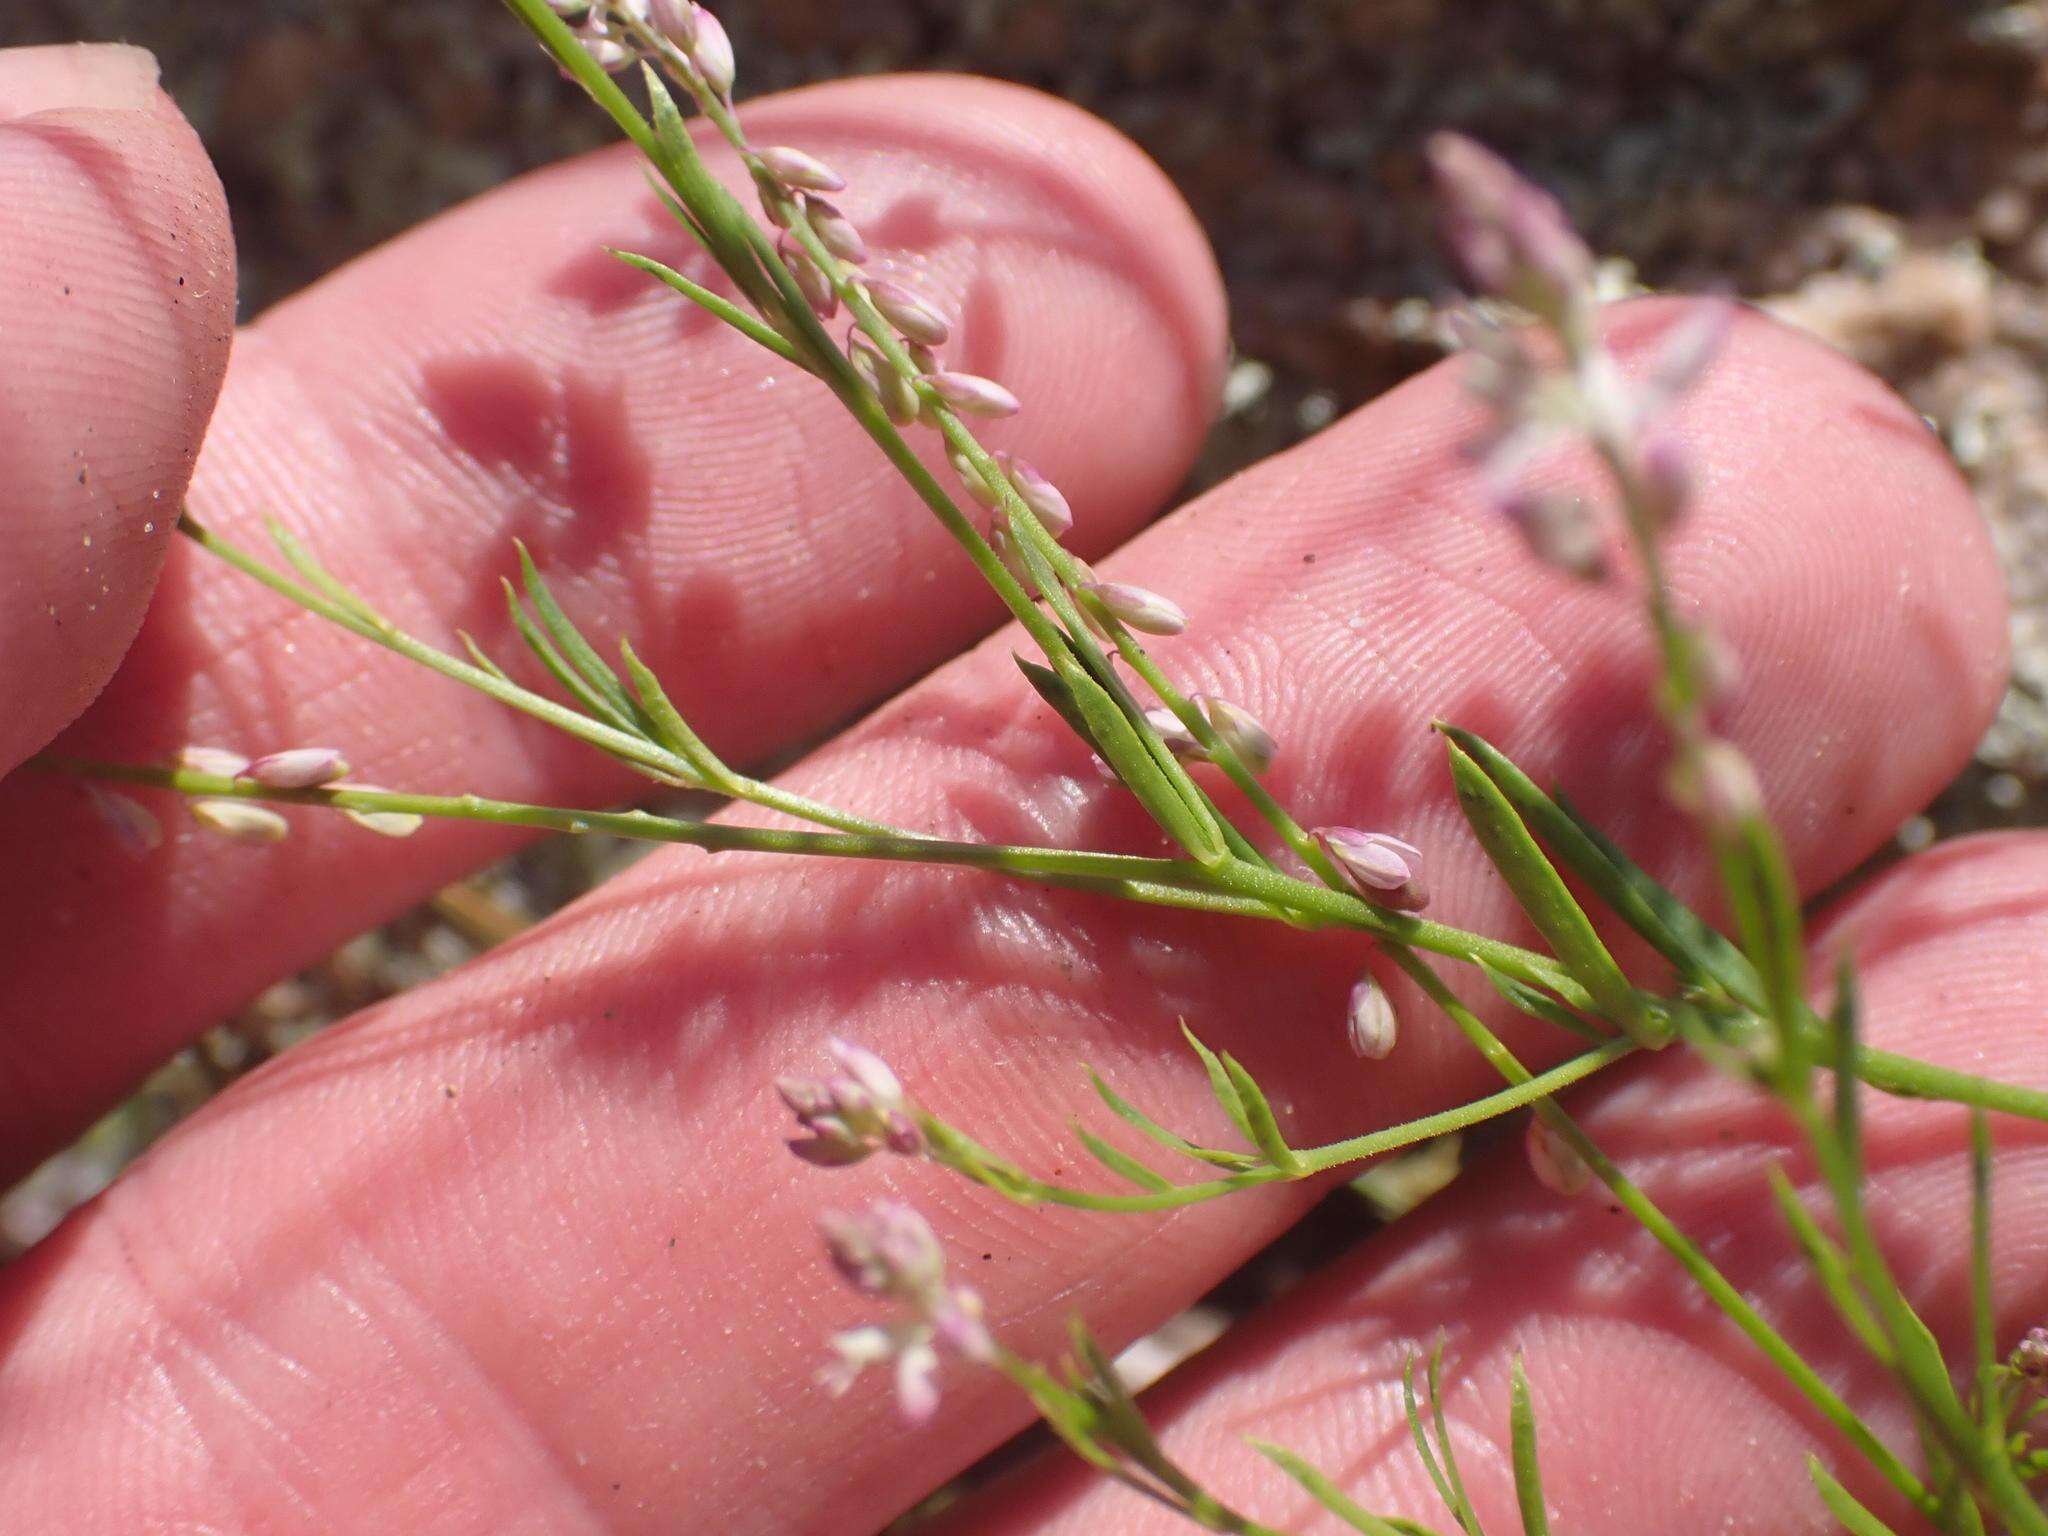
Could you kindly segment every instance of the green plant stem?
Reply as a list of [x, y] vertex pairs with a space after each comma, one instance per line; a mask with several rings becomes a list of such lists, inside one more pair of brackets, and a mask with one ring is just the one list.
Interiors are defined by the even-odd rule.
[[[1779, 1371], [1902, 1493], [1930, 1518], [1938, 1512], [1936, 1500], [1921, 1482], [1663, 1212], [1621, 1171], [1553, 1100], [1537, 1100], [1534, 1110], [1567, 1142], [1636, 1221], [1650, 1233]], [[1485, 1059], [1511, 1084], [1528, 1083], [1532, 1075], [1480, 1019], [1464, 1006], [1428, 965], [1412, 953], [1389, 945], [1389, 952], [1403, 970], [1443, 1009]]]

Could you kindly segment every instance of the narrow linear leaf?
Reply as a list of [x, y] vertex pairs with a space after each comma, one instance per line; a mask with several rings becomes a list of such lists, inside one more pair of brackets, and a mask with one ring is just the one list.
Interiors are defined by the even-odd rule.
[[608, 702], [619, 719], [635, 724], [645, 733], [647, 724], [616, 674], [563, 611], [536, 566], [523, 541], [514, 540], [524, 585], [538, 618], [556, 644], [564, 658], [584, 676], [591, 688]]
[[1546, 994], [1502, 971], [1481, 955], [1475, 960], [1484, 975], [1502, 997], [1518, 1010], [1598, 1043], [1612, 1037], [1580, 1017]]
[[1633, 987], [1594, 930], [1589, 918], [1506, 797], [1464, 749], [1449, 739], [1446, 744], [1458, 803], [1479, 842], [1524, 910], [1570, 972], [1591, 993], [1602, 1014], [1642, 1045], [1662, 1045], [1669, 1036], [1646, 1014]]
[[476, 640], [466, 630], [458, 630], [457, 635], [474, 665], [502, 683], [513, 686], [512, 680], [482, 649]]
[[1134, 726], [1109, 694], [1072, 658], [1059, 658], [1054, 665], [1087, 727], [1088, 733], [1127, 787], [1133, 791], [1160, 826], [1202, 864], [1214, 866], [1228, 859], [1228, 850], [1214, 826], [1197, 814], [1160, 768]]
[[1471, 1536], [1472, 1528], [1466, 1521], [1464, 1511], [1432, 1448], [1415, 1389], [1414, 1378], [1414, 1359], [1412, 1355], [1404, 1365], [1403, 1378], [1403, 1397], [1404, 1411], [1417, 1452], [1441, 1500], [1462, 1528]]
[[1271, 1165], [1286, 1171], [1297, 1171], [1301, 1166], [1300, 1159], [1286, 1142], [1264, 1093], [1255, 1080], [1230, 1053], [1224, 1052], [1219, 1059], [1244, 1109], [1250, 1136]]
[[1053, 670], [1014, 653], [1013, 658], [1023, 674], [1044, 701], [1055, 710], [1080, 739], [1094, 751], [1103, 752], [1066, 685]]
[[672, 268], [652, 258], [618, 249], [607, 248], [610, 254], [625, 264], [650, 275], [760, 346], [799, 366], [809, 366], [786, 338], [754, 316]]
[[1479, 1522], [1460, 1474], [1442, 1406], [1441, 1372], [1443, 1345], [1440, 1339], [1430, 1358], [1428, 1378], [1431, 1411], [1445, 1475], [1455, 1495], [1454, 1511], [1471, 1536], [1482, 1536]]
[[620, 638], [621, 655], [639, 705], [650, 727], [650, 733], [660, 744], [689, 763], [706, 786], [722, 786], [729, 783], [731, 776], [725, 765], [694, 732], [674, 706], [655, 673], [642, 662], [628, 640]]
[[1823, 1289], [1841, 1317], [1876, 1360], [1888, 1368], [1894, 1363], [1894, 1351], [1853, 1281], [1844, 1253], [1816, 1222], [1778, 1163], [1767, 1168], [1767, 1180], [1782, 1216], [1793, 1233]]
[[1258, 1160], [1248, 1154], [1206, 1147], [1193, 1143], [1157, 1123], [1111, 1089], [1103, 1078], [1091, 1068], [1090, 1077], [1098, 1095], [1112, 1112], [1160, 1145], [1200, 1163], [1233, 1171], [1242, 1171], [1258, 1166]]
[[1215, 1098], [1235, 1126], [1247, 1139], [1256, 1143], [1245, 1107], [1239, 1096], [1233, 1080], [1216, 1054], [1200, 1041], [1183, 1020], [1182, 1029], [1184, 1036], [1204, 1066]]
[[1992, 1261], [1991, 1198], [1992, 1152], [1987, 1115], [1981, 1107], [1973, 1107], [1970, 1114], [1972, 1195], [1971, 1208], [1971, 1259], [1972, 1301], [1979, 1414], [1987, 1439], [1995, 1443], [2004, 1438], [2003, 1399], [1999, 1387], [1995, 1313], [1992, 1292]]
[[1511, 1438], [1514, 1479], [1524, 1536], [1549, 1536], [1548, 1515], [1540, 1477], [1535, 1419], [1522, 1357], [1517, 1353], [1511, 1366]]
[[535, 623], [511, 583], [505, 580], [502, 584], [511, 620], [522, 639], [562, 687], [585, 713], [620, 730], [636, 731], [631, 721], [621, 717], [608, 701], [591, 687], [585, 678], [562, 657], [546, 634]]
[[1148, 1191], [1163, 1191], [1173, 1187], [1171, 1182], [1135, 1158], [1076, 1124], [1074, 1130], [1090, 1154], [1106, 1167], [1133, 1184]]
[[1897, 1536], [1896, 1532], [1857, 1500], [1831, 1476], [1816, 1457], [1809, 1455], [1808, 1470], [1819, 1494], [1831, 1513], [1851, 1536]]
[[1269, 1442], [1251, 1440], [1250, 1447], [1274, 1463], [1322, 1506], [1365, 1536], [1404, 1536], [1405, 1531], [1426, 1530], [1410, 1522], [1397, 1523], [1367, 1511], [1336, 1486], [1327, 1476], [1293, 1452]]
[[287, 561], [307, 583], [333, 603], [382, 630], [393, 631], [395, 626], [365, 600], [333, 576], [294, 534], [277, 521], [271, 520], [267, 526], [272, 541]]

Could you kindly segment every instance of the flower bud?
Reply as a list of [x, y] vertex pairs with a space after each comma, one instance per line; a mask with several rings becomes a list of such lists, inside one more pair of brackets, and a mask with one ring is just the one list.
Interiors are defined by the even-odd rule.
[[2022, 1377], [2037, 1382], [2048, 1381], [2048, 1327], [2032, 1327], [2015, 1349], [2012, 1358], [2013, 1367]]
[[337, 750], [329, 748], [310, 747], [285, 750], [264, 755], [250, 762], [236, 777], [277, 789], [300, 789], [317, 787], [343, 777], [348, 772], [348, 765]]
[[867, 284], [870, 299], [883, 318], [909, 341], [932, 347], [942, 346], [950, 336], [951, 324], [929, 301], [905, 286], [883, 279], [872, 279]]
[[633, 63], [637, 56], [636, 51], [628, 44], [611, 36], [598, 36], [585, 39], [583, 46], [598, 67], [608, 73], [616, 73]]
[[998, 490], [990, 484], [973, 461], [957, 449], [949, 449], [949, 460], [971, 498], [981, 505], [991, 509], [998, 508], [1001, 500]]
[[111, 832], [124, 853], [133, 858], [142, 858], [162, 844], [162, 829], [155, 815], [132, 796], [88, 782], [84, 787], [89, 801], [95, 813]]
[[838, 293], [822, 271], [803, 248], [785, 234], [778, 241], [778, 251], [790, 272], [792, 279], [812, 310], [822, 320], [829, 321], [837, 315], [840, 303]]
[[[398, 838], [410, 837], [424, 825], [424, 817], [415, 813], [386, 810], [370, 810], [343, 808], [343, 814], [352, 822], [366, 830], [385, 837]], [[376, 786], [353, 784], [350, 789], [369, 790]]]
[[1162, 595], [1132, 584], [1117, 582], [1087, 582], [1077, 588], [1094, 605], [1129, 628], [1144, 633], [1163, 636], [1178, 635], [1186, 629], [1187, 617], [1180, 607]]
[[1575, 1148], [1539, 1115], [1531, 1115], [1525, 1137], [1525, 1150], [1531, 1167], [1540, 1183], [1553, 1192], [1568, 1198], [1582, 1194], [1592, 1183], [1592, 1170]]
[[835, 205], [818, 196], [806, 193], [801, 200], [802, 208], [813, 231], [831, 255], [846, 263], [859, 266], [868, 260], [869, 252], [858, 230]]
[[819, 159], [801, 150], [786, 146], [774, 146], [758, 151], [758, 157], [767, 174], [790, 189], [820, 192], [836, 192], [846, 187], [845, 179]]
[[1347, 1007], [1347, 1038], [1353, 1052], [1361, 1058], [1377, 1060], [1386, 1058], [1394, 1047], [1397, 1037], [1397, 1022], [1390, 1000], [1371, 974], [1361, 975], [1351, 990]]
[[1722, 738], [1709, 738], [1683, 754], [1674, 764], [1670, 781], [1671, 797], [1681, 808], [1696, 816], [1711, 834], [1725, 836], [1736, 833], [1744, 823], [1764, 814], [1764, 802], [1760, 783], [1750, 762], [1738, 748]]
[[863, 380], [875, 392], [891, 422], [900, 427], [916, 420], [922, 407], [922, 401], [915, 388], [875, 346], [865, 334], [856, 329], [849, 334], [848, 353], [850, 361]]
[[1016, 396], [998, 382], [980, 376], [950, 371], [925, 374], [922, 381], [948, 406], [960, 413], [990, 419], [999, 419], [1017, 414], [1022, 407]]
[[1153, 707], [1144, 711], [1144, 719], [1166, 746], [1177, 758], [1193, 761], [1207, 761], [1208, 754], [1190, 729], [1170, 710], [1163, 707]]
[[1414, 846], [1392, 835], [1343, 826], [1318, 828], [1311, 836], [1356, 892], [1375, 904], [1399, 910], [1421, 910], [1429, 898], [1421, 880], [1422, 856]]
[[1215, 733], [1252, 774], [1263, 774], [1271, 765], [1278, 751], [1276, 740], [1253, 716], [1232, 702], [1200, 693], [1194, 697]]
[[736, 62], [729, 36], [715, 15], [701, 5], [695, 5], [695, 37], [684, 53], [712, 93], [722, 98], [730, 96], [736, 77]]
[[1019, 497], [1055, 539], [1063, 538], [1073, 525], [1073, 515], [1066, 497], [1047, 479], [1029, 463], [1005, 453], [997, 455]]
[[251, 764], [245, 755], [226, 749], [198, 746], [188, 746], [181, 749], [175, 759], [176, 767], [224, 778], [239, 777]]
[[231, 841], [252, 844], [275, 843], [288, 836], [289, 825], [283, 816], [265, 807], [244, 801], [223, 799], [202, 799], [190, 802], [189, 813], [201, 827]]
[[1553, 322], [1591, 294], [1593, 259], [1554, 199], [1521, 177], [1507, 162], [1471, 139], [1452, 133], [1433, 134], [1425, 151], [1439, 191], [1441, 233], [1447, 248], [1477, 291], [1510, 300]]
[[1503, 498], [1499, 509], [1512, 522], [1539, 560], [1580, 580], [1599, 581], [1606, 576], [1609, 565], [1600, 523], [1587, 503], [1577, 497], [1559, 494], [1514, 492]]
[[691, 0], [647, 0], [648, 19], [653, 29], [666, 40], [687, 55], [695, 45], [698, 33], [698, 10]]

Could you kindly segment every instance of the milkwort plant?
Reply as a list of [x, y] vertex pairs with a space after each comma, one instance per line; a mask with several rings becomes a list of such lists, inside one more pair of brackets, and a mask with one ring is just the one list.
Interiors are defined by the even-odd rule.
[[[926, 1159], [1012, 1201], [1115, 1213], [1164, 1210], [1352, 1167], [1520, 1111], [1535, 1174], [1561, 1196], [1602, 1185], [1926, 1525], [1961, 1536], [1997, 1531], [2047, 1536], [2048, 1447], [2036, 1438], [2048, 1395], [2048, 1329], [1999, 1353], [1991, 1312], [1991, 1113], [2048, 1120], [2048, 1095], [1863, 1046], [1854, 973], [1845, 963], [1825, 1014], [1807, 1004], [1802, 917], [1785, 857], [1745, 757], [1710, 725], [1735, 663], [1708, 629], [1681, 616], [1665, 579], [1661, 540], [1688, 504], [1687, 462], [1666, 428], [1670, 407], [1711, 363], [1729, 313], [1709, 304], [1667, 340], [1643, 380], [1627, 380], [1598, 340], [1592, 259], [1555, 204], [1478, 144], [1442, 135], [1429, 146], [1449, 249], [1484, 302], [1464, 325], [1469, 380], [1492, 423], [1476, 448], [1492, 498], [1540, 558], [1576, 580], [1606, 581], [1610, 525], [1624, 529], [1662, 664], [1655, 701], [1674, 742], [1666, 787], [1712, 849], [1735, 932], [1725, 937], [1641, 869], [1579, 812], [1473, 733], [1440, 722], [1455, 793], [1473, 834], [1547, 947], [1534, 950], [1430, 920], [1421, 854], [1392, 830], [1300, 825], [1261, 782], [1279, 746], [1239, 704], [1180, 690], [1138, 637], [1177, 635], [1190, 619], [1168, 596], [1098, 578], [1060, 543], [1073, 518], [1061, 491], [1026, 462], [984, 450], [971, 423], [1021, 409], [1003, 384], [946, 365], [951, 317], [914, 289], [868, 274], [862, 235], [831, 200], [845, 181], [802, 147], [751, 143], [733, 107], [736, 58], [718, 19], [691, 0], [505, 0], [505, 4], [642, 152], [667, 210], [730, 280], [737, 302], [644, 255], [614, 253], [828, 388], [938, 518], [1038, 651], [1022, 674], [1180, 851], [1172, 858], [944, 840], [823, 804], [738, 772], [710, 751], [627, 642], [615, 668], [569, 620], [523, 547], [509, 616], [562, 697], [527, 689], [463, 634], [461, 656], [404, 632], [332, 577], [286, 528], [272, 528], [282, 567], [228, 543], [188, 510], [180, 530], [202, 547], [307, 610], [612, 755], [655, 782], [762, 805], [817, 830], [739, 827], [674, 817], [394, 792], [349, 781], [342, 751], [316, 745], [251, 757], [220, 746], [190, 746], [169, 766], [43, 759], [38, 766], [82, 775], [112, 834], [139, 851], [161, 840], [157, 817], [116, 782], [177, 792], [206, 831], [259, 844], [289, 835], [283, 806], [338, 810], [372, 832], [402, 838], [433, 816], [745, 851], [956, 865], [1143, 902], [1366, 935], [1434, 1004], [1503, 1082], [1498, 1091], [1445, 1111], [1317, 1147], [1290, 1145], [1263, 1091], [1239, 1060], [1187, 1037], [1243, 1147], [1206, 1146], [1173, 1132], [1094, 1077], [1102, 1105], [1190, 1172], [1177, 1178], [1083, 1129], [1080, 1140], [1118, 1187], [1085, 1187], [1035, 1177], [924, 1108], [883, 1061], [854, 1042], [832, 1042], [833, 1072], [776, 1084], [796, 1121], [795, 1154], [828, 1169], [882, 1154]], [[1891, 1376], [1920, 1433], [1918, 1470], [1888, 1446], [1560, 1106], [1555, 1095], [1630, 1056], [1675, 1048], [1692, 1052], [1783, 1106], [1821, 1169], [1834, 1220], [1827, 1230], [1773, 1167], [1769, 1189], [1845, 1328]], [[832, 1338], [820, 1386], [840, 1393], [869, 1367], [888, 1367], [908, 1418], [933, 1412], [945, 1357], [1002, 1373], [1086, 1463], [1210, 1531], [1267, 1534], [1168, 1458], [1109, 1361], [1078, 1322], [1068, 1358], [1051, 1368], [1006, 1349], [917, 1211], [893, 1201], [822, 1223], [828, 1255], [849, 1284], [896, 1314]], [[1949, 1362], [1901, 1290], [1864, 1211], [1861, 1099], [1866, 1090], [1967, 1105], [1971, 1109], [1973, 1353]], [[1511, 1007], [1581, 1038], [1577, 1056], [1533, 1074], [1440, 976], [1435, 961], [1473, 967]], [[1410, 1362], [1403, 1395], [1416, 1450], [1459, 1529], [1480, 1536], [1441, 1411], [1441, 1358]], [[1528, 1387], [1516, 1363], [1508, 1424], [1520, 1518], [1528, 1536], [1549, 1530]], [[1427, 1532], [1415, 1519], [1372, 1513], [1294, 1453], [1257, 1445], [1324, 1508], [1368, 1536]], [[1612, 492], [1612, 508], [1525, 488], [1533, 464], [1569, 444], [1590, 447]], [[1639, 986], [1618, 965], [1566, 874], [1669, 964], [1667, 987]], [[1357, 1055], [1378, 1060], [1398, 1048], [1393, 1008], [1369, 974], [1353, 988], [1342, 1030]], [[685, 128], [679, 95], [739, 153], [766, 224], [712, 178]], [[1813, 1458], [1818, 1496], [1856, 1536], [1890, 1529]], [[1263, 825], [1238, 825], [1190, 769], [1208, 763], [1240, 791]], [[937, 433], [956, 478], [949, 489], [912, 450], [908, 432]], [[649, 107], [642, 114], [612, 77], [637, 66]]]

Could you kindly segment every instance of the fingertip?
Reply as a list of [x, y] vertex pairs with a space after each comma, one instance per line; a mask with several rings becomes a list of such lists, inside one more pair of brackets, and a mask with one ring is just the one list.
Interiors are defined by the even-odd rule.
[[0, 329], [13, 359], [0, 391], [0, 526], [11, 555], [0, 575], [0, 667], [26, 681], [0, 722], [0, 769], [40, 746], [97, 696], [135, 634], [166, 548], [225, 365], [233, 321], [235, 270], [223, 192], [197, 137], [158, 86], [154, 60], [140, 48], [69, 46], [0, 52], [0, 201], [12, 216], [0, 252]]

